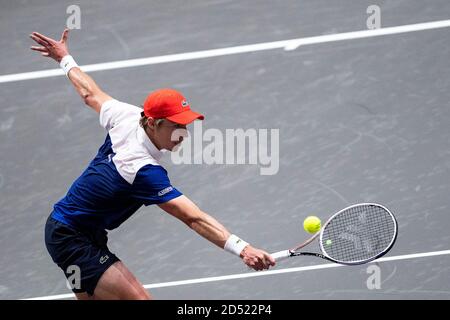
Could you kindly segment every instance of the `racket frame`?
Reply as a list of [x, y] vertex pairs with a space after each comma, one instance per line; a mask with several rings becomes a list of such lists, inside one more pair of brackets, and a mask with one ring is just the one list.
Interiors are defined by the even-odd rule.
[[[314, 256], [318, 257], [337, 263], [345, 265], [358, 265], [367, 263], [376, 259], [384, 255], [391, 249], [395, 242], [397, 237], [398, 231], [398, 224], [396, 219], [389, 209], [384, 206], [377, 203], [359, 203], [347, 207], [337, 212], [331, 216], [323, 226], [320, 231], [315, 234], [310, 238], [297, 246], [288, 250], [282, 251], [277, 252], [271, 255], [278, 261], [290, 257], [303, 255]], [[326, 227], [334, 217], [340, 214], [345, 211], [349, 210], [355, 207], [364, 206], [368, 206], [366, 205], [376, 206], [381, 208], [387, 212], [391, 217], [394, 223], [395, 233], [390, 242], [388, 246], [381, 252], [375, 256], [368, 259], [359, 260], [350, 262], [344, 261], [340, 261], [336, 259], [331, 258], [326, 252], [323, 246], [323, 233]], [[298, 251], [312, 242], [319, 237], [319, 241], [320, 249], [321, 253], [307, 252]]]

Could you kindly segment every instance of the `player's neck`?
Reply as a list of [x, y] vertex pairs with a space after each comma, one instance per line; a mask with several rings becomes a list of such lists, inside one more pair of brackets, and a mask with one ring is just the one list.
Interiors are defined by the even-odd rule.
[[155, 147], [159, 150], [161, 150], [161, 148], [157, 142], [155, 136], [154, 137], [154, 132], [147, 128], [146, 127], [145, 131], [148, 137]]

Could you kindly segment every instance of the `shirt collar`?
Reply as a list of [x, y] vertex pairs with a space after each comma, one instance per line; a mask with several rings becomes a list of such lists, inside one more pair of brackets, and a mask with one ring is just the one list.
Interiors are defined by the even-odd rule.
[[140, 126], [138, 126], [138, 132], [137, 137], [138, 135], [138, 140], [144, 147], [153, 158], [159, 162], [164, 153], [163, 152], [163, 151], [157, 149], [157, 148], [152, 142], [146, 133], [144, 129]]

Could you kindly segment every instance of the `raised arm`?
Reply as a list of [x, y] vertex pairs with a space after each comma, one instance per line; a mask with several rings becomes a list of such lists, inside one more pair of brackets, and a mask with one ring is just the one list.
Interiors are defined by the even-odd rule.
[[[99, 113], [102, 104], [106, 101], [112, 99], [112, 98], [101, 90], [90, 76], [85, 73], [77, 66], [70, 69], [67, 75], [70, 80], [81, 97], [86, 104]], [[67, 60], [70, 56], [68, 51], [67, 44], [68, 34], [69, 30], [65, 29], [59, 42], [34, 31], [30, 36], [30, 37], [41, 46], [31, 46], [31, 50], [41, 52], [42, 56], [49, 57], [60, 63], [63, 59]]]
[[[160, 208], [177, 218], [183, 222], [200, 235], [221, 248], [227, 249], [227, 246], [232, 246], [231, 241], [236, 238], [233, 234], [232, 236], [227, 229], [215, 219], [201, 210], [189, 199], [185, 196], [181, 196], [159, 205]], [[268, 269], [270, 265], [275, 265], [275, 261], [273, 259], [267, 252], [255, 248], [250, 245], [246, 245], [239, 253], [233, 252], [237, 254], [241, 257], [246, 265], [256, 270]]]

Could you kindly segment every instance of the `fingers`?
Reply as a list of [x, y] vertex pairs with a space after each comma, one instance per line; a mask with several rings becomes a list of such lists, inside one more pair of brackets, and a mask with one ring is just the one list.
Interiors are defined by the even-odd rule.
[[247, 265], [257, 271], [266, 270], [268, 270], [270, 266], [274, 266], [275, 265], [275, 261], [268, 254], [266, 255], [255, 256], [251, 258], [250, 258], [246, 261], [245, 261]]
[[269, 269], [270, 266], [274, 266], [276, 263], [272, 256], [266, 252], [262, 250], [257, 249], [250, 246], [243, 250], [243, 259], [245, 264], [249, 267], [257, 271]]
[[68, 37], [69, 29], [66, 28], [63, 32], [61, 38], [61, 40], [60, 41], [64, 43], [66, 42]]
[[265, 253], [264, 254], [264, 255], [261, 262], [262, 262], [264, 270], [265, 269], [269, 269], [270, 266], [274, 266], [275, 265], [275, 261], [273, 259], [269, 254]]
[[265, 254], [266, 261], [271, 265], [269, 266], [275, 266], [276, 262], [275, 260], [270, 254], [266, 253]]
[[34, 32], [31, 34], [37, 37], [43, 41], [49, 43], [47, 44], [51, 44], [55, 42], [56, 41], [52, 39], [41, 34], [37, 32]]
[[33, 46], [29, 48], [32, 50], [41, 52], [41, 55], [47, 57], [49, 57], [49, 53], [47, 49], [43, 47], [41, 47]]
[[263, 270], [262, 269], [262, 267], [259, 261], [256, 257], [251, 257], [253, 258], [244, 258], [244, 262], [248, 267], [257, 271]]
[[48, 51], [45, 47], [31, 46], [30, 49], [35, 51], [44, 52], [48, 52]]
[[254, 262], [249, 266], [256, 271], [261, 271], [265, 269], [263, 265], [260, 263]]
[[46, 47], [47, 47], [51, 45], [47, 42], [36, 36], [32, 34], [31, 36], [30, 34], [30, 39], [31, 37], [34, 41], [43, 46]]

